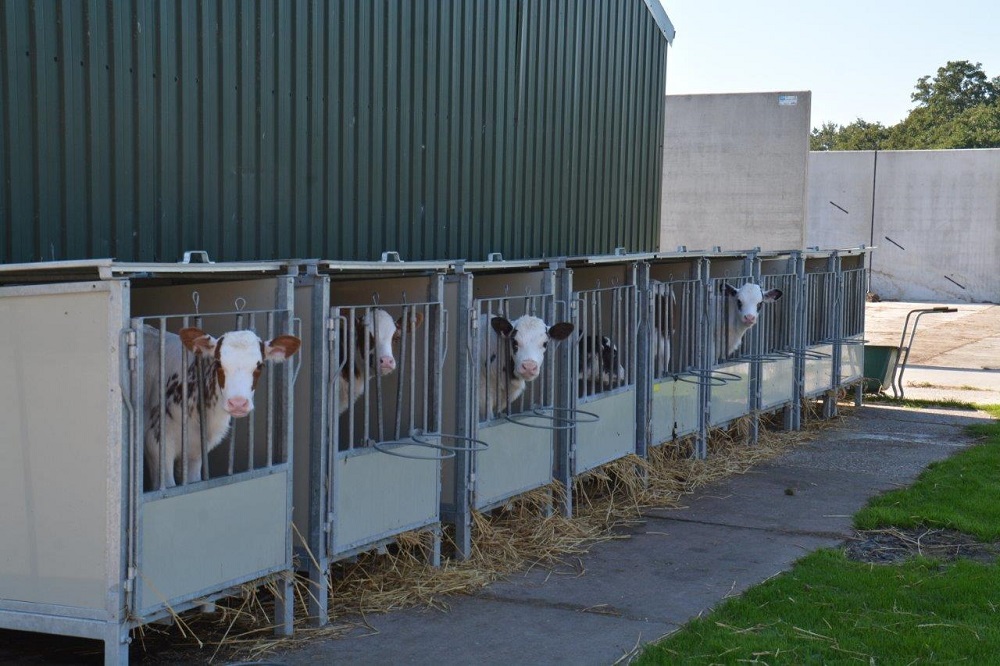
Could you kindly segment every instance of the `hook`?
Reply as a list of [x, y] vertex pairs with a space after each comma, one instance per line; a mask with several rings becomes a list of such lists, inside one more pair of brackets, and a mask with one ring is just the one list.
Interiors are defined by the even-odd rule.
[[243, 297], [239, 297], [235, 299], [234, 304], [237, 312], [242, 312], [246, 306], [247, 300]]
[[379, 292], [374, 292], [372, 296], [372, 299], [373, 305], [378, 306], [380, 301], [380, 296]]
[[192, 298], [196, 315], [200, 314], [199, 308], [200, 300], [200, 295], [198, 291], [192, 291]]

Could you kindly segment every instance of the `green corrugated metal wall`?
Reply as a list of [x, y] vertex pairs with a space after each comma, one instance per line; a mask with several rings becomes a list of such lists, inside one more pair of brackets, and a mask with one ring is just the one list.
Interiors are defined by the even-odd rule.
[[124, 261], [176, 261], [186, 249], [205, 249], [217, 260], [291, 258], [372, 259], [388, 248], [408, 259], [483, 258], [492, 250], [513, 258], [657, 249], [663, 109], [667, 43], [642, 0], [440, 0], [232, 1], [2, 0], [0, 9], [0, 262], [111, 257]]

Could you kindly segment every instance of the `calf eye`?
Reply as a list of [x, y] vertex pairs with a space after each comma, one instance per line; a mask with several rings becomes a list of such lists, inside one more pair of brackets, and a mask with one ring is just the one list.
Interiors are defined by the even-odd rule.
[[513, 340], [512, 344], [512, 348], [514, 352], [517, 352], [519, 347], [517, 342]]
[[737, 305], [740, 310], [741, 308], [742, 310], [743, 306], [742, 300], [737, 300]]
[[757, 311], [759, 312], [761, 310], [762, 304], [763, 303], [758, 303], [757, 306]]
[[543, 349], [546, 349], [547, 347], [547, 341], [545, 342], [543, 342]]

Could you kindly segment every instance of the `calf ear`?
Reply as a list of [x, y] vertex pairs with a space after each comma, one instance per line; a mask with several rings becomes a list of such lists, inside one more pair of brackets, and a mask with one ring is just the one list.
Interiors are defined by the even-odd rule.
[[777, 300], [781, 298], [783, 294], [782, 290], [776, 289], [771, 289], [763, 294], [763, 300], [766, 302], [772, 302]]
[[182, 329], [179, 333], [182, 343], [188, 350], [196, 354], [213, 354], [216, 346], [217, 340], [198, 328], [190, 327]]
[[397, 321], [396, 324], [397, 331], [404, 333], [418, 328], [422, 325], [424, 318], [423, 312], [413, 312], [409, 319], [410, 324], [408, 327], [401, 316]]
[[720, 286], [720, 290], [729, 296], [737, 296], [738, 290], [727, 282], [725, 282]]
[[492, 318], [491, 325], [495, 332], [499, 335], [507, 338], [514, 330], [512, 324], [504, 317], [497, 316]]
[[265, 345], [264, 354], [265, 359], [275, 362], [281, 362], [293, 355], [298, 351], [301, 345], [301, 340], [297, 337], [289, 335], [282, 335], [273, 339]]
[[574, 324], [566, 322], [562, 322], [556, 324], [549, 328], [548, 334], [551, 339], [560, 340], [566, 339], [574, 331]]

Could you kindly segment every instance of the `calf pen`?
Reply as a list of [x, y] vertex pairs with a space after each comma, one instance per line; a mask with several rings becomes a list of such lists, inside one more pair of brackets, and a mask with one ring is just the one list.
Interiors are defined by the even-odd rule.
[[[136, 265], [103, 261], [0, 266], [0, 281], [22, 285], [0, 288], [1, 323], [9, 340], [0, 385], [6, 412], [0, 420], [0, 439], [9, 443], [0, 454], [0, 486], [5, 508], [0, 517], [0, 627], [104, 640], [106, 663], [127, 663], [131, 629], [237, 593], [242, 585], [272, 583], [276, 590], [275, 623], [277, 633], [291, 633], [291, 414], [294, 362], [267, 367], [256, 391], [257, 409], [236, 422], [231, 435], [205, 456], [197, 448], [206, 437], [184, 419], [211, 407], [198, 399], [200, 381], [171, 381], [165, 372], [168, 334], [194, 325], [216, 337], [239, 328], [267, 340], [294, 333], [291, 281], [280, 264]], [[180, 436], [170, 444], [197, 459], [197, 467], [181, 466], [172, 483], [164, 465], [144, 483], [147, 454], [170, 461], [165, 422], [180, 415]], [[162, 443], [144, 447], [144, 433], [156, 433]], [[166, 412], [171, 402], [191, 408]], [[59, 410], [53, 414], [53, 392], [58, 396]], [[146, 408], [157, 397], [158, 407]]]
[[587, 262], [559, 271], [560, 300], [568, 300], [575, 329], [567, 352], [570, 358], [569, 381], [576, 385], [571, 393], [572, 427], [565, 430], [556, 463], [556, 478], [564, 485], [566, 498], [564, 509], [568, 516], [572, 509], [572, 479], [594, 468], [636, 452], [641, 431], [637, 424], [638, 386], [648, 379], [646, 364], [638, 361], [647, 350], [640, 350], [639, 290], [640, 266], [637, 261], [611, 256], [589, 258]]
[[[556, 433], [572, 427], [568, 348], [562, 337], [568, 317], [568, 304], [555, 301], [557, 265], [536, 261], [506, 262], [502, 260], [459, 264], [448, 303], [457, 320], [453, 340], [456, 351], [446, 367], [446, 374], [457, 378], [453, 401], [448, 401], [457, 436], [472, 445], [458, 450], [454, 459], [445, 462], [442, 514], [455, 528], [457, 556], [464, 559], [471, 553], [472, 511], [488, 511], [525, 492], [549, 485], [554, 475]], [[527, 353], [535, 378], [521, 380], [520, 362]], [[560, 334], [552, 330], [561, 321]]]
[[329, 570], [331, 563], [389, 544], [402, 532], [425, 529], [432, 537], [432, 565], [440, 562], [441, 460], [454, 455], [454, 442], [442, 430], [442, 365], [445, 353], [444, 264], [383, 262], [321, 262], [305, 266], [297, 297], [311, 340], [308, 361], [312, 368], [311, 383], [298, 386], [299, 424], [295, 522], [303, 538], [299, 548], [299, 566], [308, 571], [312, 584], [308, 612], [318, 626], [328, 622]]

